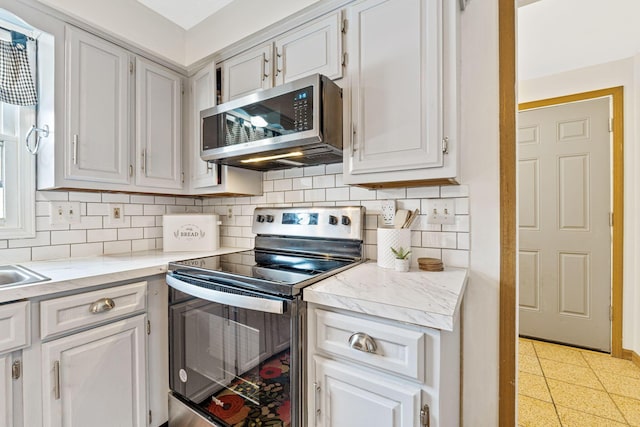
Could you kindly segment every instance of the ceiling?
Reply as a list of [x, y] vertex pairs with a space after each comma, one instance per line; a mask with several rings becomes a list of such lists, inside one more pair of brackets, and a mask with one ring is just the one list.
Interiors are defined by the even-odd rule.
[[188, 30], [226, 6], [236, 0], [182, 0], [178, 1], [172, 0], [136, 0], [152, 10], [168, 19], [186, 30]]

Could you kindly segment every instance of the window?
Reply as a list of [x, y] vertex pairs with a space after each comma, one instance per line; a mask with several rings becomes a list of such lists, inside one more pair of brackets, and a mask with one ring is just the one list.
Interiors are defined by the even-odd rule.
[[35, 123], [35, 107], [23, 107], [4, 103], [0, 103], [0, 239], [35, 237], [35, 158], [26, 149], [24, 142], [24, 137], [31, 124]]
[[[35, 30], [23, 21], [5, 10], [0, 9], [0, 38], [6, 47], [9, 41], [12, 49], [22, 49], [20, 55], [3, 50], [0, 59], [3, 72], [2, 90], [2, 100], [8, 102], [0, 102], [0, 239], [30, 238], [35, 236], [35, 156], [28, 151], [25, 145], [25, 136], [32, 125], [36, 124], [36, 106], [32, 105], [36, 100], [32, 83], [26, 84], [29, 74], [33, 80], [37, 74]], [[15, 59], [22, 55], [22, 59]], [[22, 64], [21, 68], [15, 64]], [[12, 34], [11, 30], [18, 32]], [[13, 105], [20, 103], [25, 105]]]

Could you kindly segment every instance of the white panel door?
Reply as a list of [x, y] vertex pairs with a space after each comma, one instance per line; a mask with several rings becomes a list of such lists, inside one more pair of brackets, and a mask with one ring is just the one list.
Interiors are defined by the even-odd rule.
[[273, 46], [271, 42], [262, 46], [259, 46], [222, 62], [223, 100], [225, 102], [260, 90], [273, 87], [272, 64], [272, 54]]
[[358, 3], [348, 8], [348, 21], [347, 42], [349, 50], [348, 66], [351, 90], [352, 140], [349, 152], [345, 158], [347, 172], [354, 175], [373, 172], [400, 171], [438, 167], [443, 166], [442, 133], [443, 124], [441, 42], [442, 1], [438, 0], [370, 0]]
[[317, 406], [311, 408], [309, 425], [320, 427], [352, 427], [356, 426], [379, 427], [413, 427], [419, 425], [419, 416], [422, 390], [419, 386], [411, 382], [398, 382], [392, 381], [383, 376], [362, 371], [347, 364], [315, 356], [314, 361], [315, 376], [314, 383], [316, 396], [311, 396]]
[[191, 78], [191, 137], [187, 144], [188, 148], [187, 152], [190, 153], [191, 165], [190, 171], [191, 175], [191, 188], [204, 188], [218, 185], [217, 175], [217, 165], [202, 160], [200, 156], [201, 138], [201, 130], [200, 111], [215, 106], [216, 100], [216, 70], [215, 63], [211, 62]]
[[609, 215], [611, 209], [610, 186], [610, 98], [595, 99], [524, 111], [519, 113], [518, 158], [519, 240], [520, 334], [543, 339], [608, 351], [611, 343], [609, 310], [611, 298], [611, 241]]
[[134, 317], [42, 344], [43, 376], [43, 413], [45, 425], [51, 427], [112, 427], [116, 426], [137, 427], [147, 427], [146, 381], [145, 314]]
[[136, 58], [136, 148], [137, 162], [136, 185], [170, 189], [182, 189], [181, 135], [181, 96], [182, 88], [180, 76], [158, 65], [140, 58]]
[[275, 80], [277, 85], [317, 73], [323, 74], [333, 80], [342, 77], [342, 53], [341, 16], [340, 12], [335, 12], [297, 30], [290, 31], [275, 41], [276, 54], [275, 59]]
[[130, 77], [130, 56], [125, 50], [94, 36], [72, 27], [66, 26], [65, 44], [67, 103], [67, 129], [65, 137], [66, 178], [89, 181], [126, 184], [129, 182], [129, 165]]

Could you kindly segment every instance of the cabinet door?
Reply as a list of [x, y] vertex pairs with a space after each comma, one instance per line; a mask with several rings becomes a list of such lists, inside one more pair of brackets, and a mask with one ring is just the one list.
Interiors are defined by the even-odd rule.
[[297, 30], [292, 31], [275, 41], [275, 80], [278, 85], [316, 73], [324, 74], [331, 79], [337, 79], [342, 77], [342, 48], [341, 25], [341, 12], [335, 12]]
[[345, 152], [345, 183], [360, 183], [353, 175], [434, 168], [442, 167], [443, 163], [442, 130], [443, 126], [441, 39], [442, 0], [370, 0], [358, 3], [348, 8], [348, 22], [347, 41], [349, 48], [348, 73], [350, 77], [352, 128], [347, 130], [351, 146]]
[[11, 367], [12, 361], [11, 354], [0, 355], [0, 426], [13, 427], [13, 381], [11, 373]]
[[312, 386], [311, 396], [314, 406], [309, 413], [309, 426], [336, 427], [367, 426], [372, 427], [411, 427], [419, 425], [422, 389], [411, 382], [391, 381], [383, 376], [362, 371], [346, 363], [329, 360], [315, 356], [314, 361], [315, 376]]
[[110, 183], [129, 184], [129, 176], [130, 82], [130, 56], [126, 51], [108, 42], [77, 29], [67, 26], [65, 35], [66, 41], [66, 53], [67, 123], [65, 139], [66, 178], [70, 179]]
[[113, 323], [46, 343], [42, 345], [43, 375], [43, 415], [45, 425], [53, 427], [102, 427], [125, 426], [143, 427], [147, 425], [145, 327], [146, 314]]
[[191, 80], [191, 138], [188, 142], [191, 164], [191, 188], [198, 188], [209, 187], [218, 185], [217, 176], [217, 165], [202, 160], [200, 156], [201, 138], [201, 129], [200, 112], [201, 110], [215, 106], [216, 96], [216, 72], [215, 63], [211, 62], [192, 77]]
[[272, 79], [272, 44], [270, 43], [256, 47], [246, 52], [233, 57], [227, 60], [222, 63], [223, 70], [222, 74], [223, 86], [223, 101], [225, 102], [262, 89], [267, 89], [273, 86]]
[[158, 188], [177, 189], [182, 189], [181, 144], [181, 77], [174, 73], [158, 65], [140, 58], [136, 59], [136, 150], [137, 162], [136, 185]]

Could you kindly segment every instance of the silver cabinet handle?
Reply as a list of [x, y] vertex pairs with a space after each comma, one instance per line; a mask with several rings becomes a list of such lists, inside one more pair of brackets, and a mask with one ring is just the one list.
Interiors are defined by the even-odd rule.
[[318, 416], [321, 414], [321, 410], [319, 406], [319, 394], [321, 390], [320, 384], [318, 382], [314, 382], [313, 384], [314, 390], [314, 403], [316, 410], [316, 416]]
[[77, 165], [77, 161], [78, 145], [78, 136], [79, 135], [75, 134], [73, 136], [73, 152], [72, 156], [73, 164], [76, 165]]
[[142, 159], [141, 164], [141, 169], [145, 174], [146, 175], [146, 170], [147, 154], [147, 150], [145, 149], [143, 149], [141, 155]]
[[55, 361], [53, 366], [54, 372], [54, 397], [55, 401], [60, 399], [60, 363], [59, 361]]
[[356, 148], [357, 141], [356, 137], [357, 131], [356, 124], [352, 122], [351, 129], [351, 156], [352, 158], [357, 150], [357, 146]]
[[350, 348], [360, 351], [368, 353], [376, 353], [377, 347], [374, 339], [365, 333], [361, 332], [357, 332], [350, 336], [349, 340], [349, 344]]
[[263, 74], [262, 81], [264, 81], [268, 76], [269, 78], [269, 74], [267, 74], [267, 63], [270, 61], [266, 58], [266, 54], [263, 52], [262, 56], [263, 66]]
[[99, 300], [92, 303], [89, 309], [90, 312], [96, 314], [107, 311], [112, 310], [115, 306], [115, 302], [110, 298], [103, 298]]
[[275, 51], [276, 55], [275, 74], [276, 78], [282, 71], [282, 69], [279, 64], [283, 61], [281, 61], [282, 56], [283, 55], [278, 52], [278, 48], [276, 45]]

